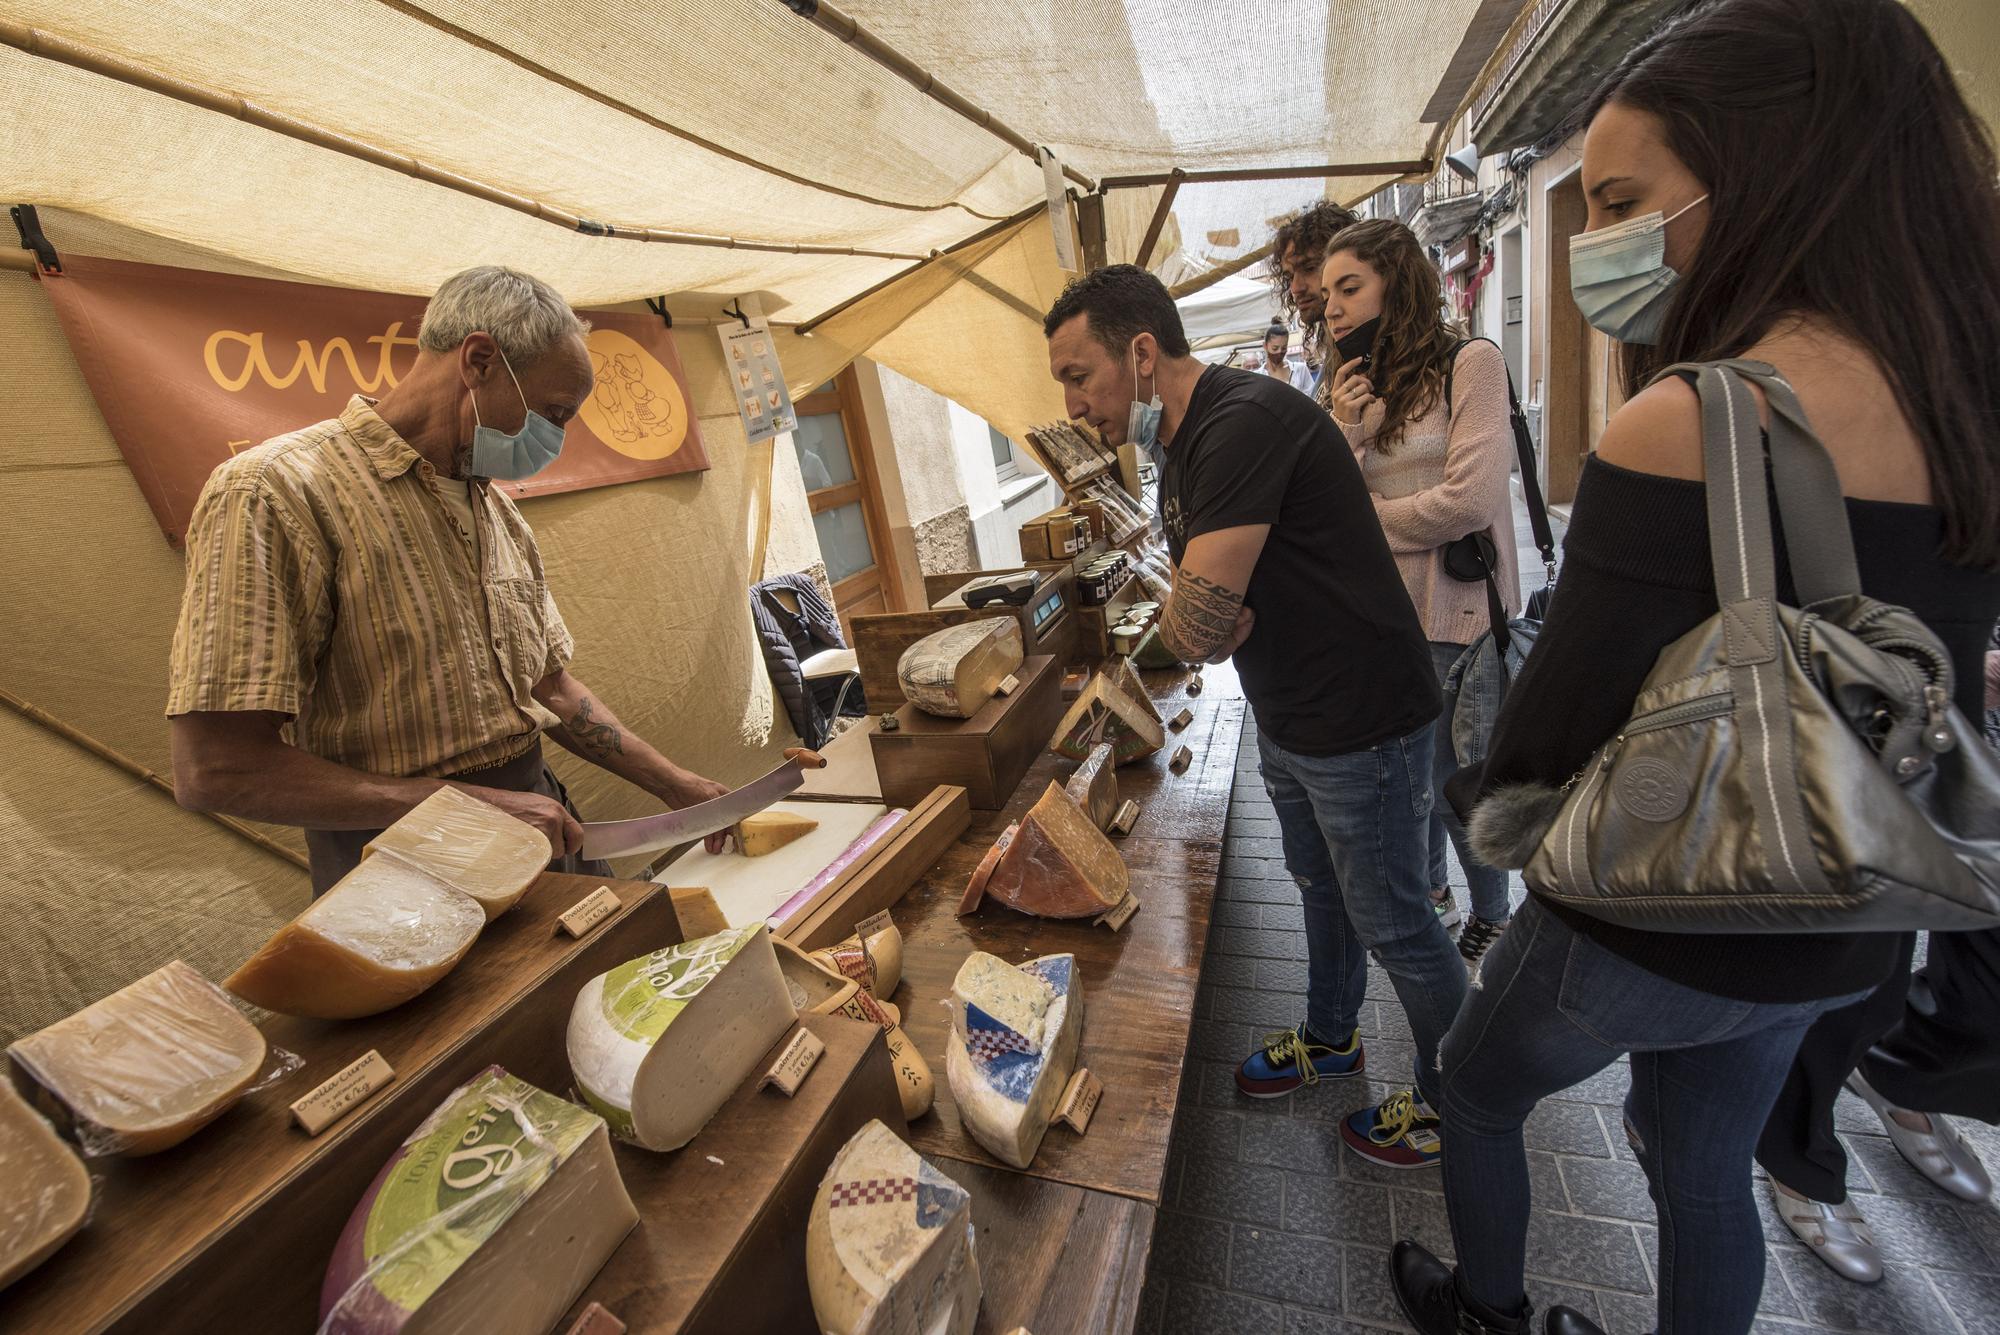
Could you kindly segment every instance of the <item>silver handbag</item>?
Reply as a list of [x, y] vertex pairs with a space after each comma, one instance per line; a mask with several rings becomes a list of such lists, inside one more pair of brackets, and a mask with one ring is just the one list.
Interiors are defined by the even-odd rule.
[[[1527, 857], [1526, 878], [1539, 894], [1591, 916], [1632, 928], [1687, 933], [1793, 933], [1979, 929], [2000, 925], [2000, 763], [1952, 701], [1954, 668], [1943, 645], [1914, 614], [1863, 595], [1836, 473], [1787, 383], [1766, 363], [1734, 360], [1675, 368], [1695, 370], [1702, 409], [1707, 507], [1719, 613], [1662, 651], [1623, 728], [1530, 824], [1554, 817], [1544, 830], [1517, 827], [1509, 844]], [[1800, 608], [1778, 602], [1765, 467], [1753, 382], [1766, 392], [1770, 457]], [[1519, 793], [1510, 820], [1522, 820]]]

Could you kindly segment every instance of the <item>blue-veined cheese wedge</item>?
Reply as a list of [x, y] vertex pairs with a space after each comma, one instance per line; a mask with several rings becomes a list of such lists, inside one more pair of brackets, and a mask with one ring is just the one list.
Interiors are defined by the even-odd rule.
[[973, 1138], [999, 1160], [1019, 1169], [1031, 1164], [1075, 1064], [1082, 1020], [1082, 989], [1073, 954], [1056, 954], [1028, 961], [1017, 968], [983, 952], [974, 952], [960, 968], [948, 1003], [952, 1024], [946, 1052], [947, 1077], [961, 1121]]

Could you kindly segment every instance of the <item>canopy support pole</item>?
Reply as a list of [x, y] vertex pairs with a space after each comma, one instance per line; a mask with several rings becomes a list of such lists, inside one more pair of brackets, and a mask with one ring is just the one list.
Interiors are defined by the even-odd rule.
[[1346, 176], [1388, 176], [1428, 178], [1434, 164], [1428, 159], [1394, 161], [1286, 167], [1199, 170], [1189, 171], [1178, 168], [1165, 172], [1102, 178], [1101, 188], [1105, 190], [1138, 188], [1175, 183], [1204, 183], [1324, 178]]
[[1001, 232], [1046, 212], [1047, 202], [1038, 200], [1033, 205], [974, 234], [875, 284], [794, 326], [794, 332], [802, 336], [811, 334], [817, 327], [866, 299], [916, 273], [929, 264], [979, 243]]
[[1154, 249], [1162, 233], [1183, 178], [1185, 174], [1176, 168], [1165, 184], [1163, 192], [1135, 257], [1135, 264], [1142, 269], [1148, 267]]
[[[1040, 165], [1036, 144], [944, 83], [866, 29], [827, 0], [781, 0], [791, 11], [849, 46], [958, 115], [990, 133]], [[1064, 176], [1087, 192], [1097, 191], [1097, 183], [1066, 165], [1063, 169]]]

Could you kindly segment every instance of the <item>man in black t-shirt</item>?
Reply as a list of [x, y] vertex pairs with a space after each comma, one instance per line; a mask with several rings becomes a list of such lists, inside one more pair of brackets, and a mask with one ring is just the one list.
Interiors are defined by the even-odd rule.
[[1067, 410], [1116, 445], [1130, 442], [1163, 457], [1160, 504], [1176, 577], [1159, 625], [1162, 640], [1184, 662], [1219, 661], [1233, 656], [1259, 729], [1262, 771], [1279, 820], [1286, 863], [1301, 887], [1310, 959], [1305, 1023], [1274, 1036], [1238, 1070], [1239, 1088], [1253, 1097], [1275, 1097], [1316, 1081], [1359, 1074], [1365, 1059], [1355, 1031], [1370, 950], [1389, 972], [1411, 1022], [1417, 1049], [1417, 1091], [1392, 1097], [1347, 1140], [1367, 1157], [1408, 1167], [1436, 1162], [1439, 1143], [1433, 1105], [1436, 1049], [1466, 990], [1465, 967], [1429, 904], [1430, 722], [1441, 708], [1427, 642], [1384, 539], [1357, 463], [1330, 419], [1308, 397], [1275, 378], [1196, 362], [1166, 287], [1136, 266], [1118, 264], [1072, 281], [1045, 319], [1053, 375], [1064, 387]]

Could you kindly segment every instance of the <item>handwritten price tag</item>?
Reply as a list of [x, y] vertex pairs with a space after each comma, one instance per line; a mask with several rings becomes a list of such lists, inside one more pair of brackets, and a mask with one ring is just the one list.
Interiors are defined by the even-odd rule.
[[621, 907], [621, 902], [608, 886], [600, 886], [561, 915], [558, 920], [561, 931], [571, 937], [579, 939], [606, 920]]
[[395, 1074], [377, 1050], [372, 1049], [289, 1106], [297, 1123], [310, 1136], [317, 1136], [395, 1078]]

